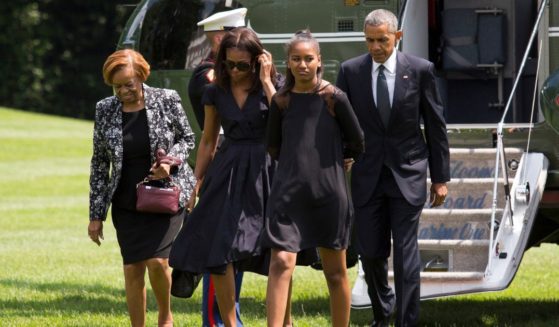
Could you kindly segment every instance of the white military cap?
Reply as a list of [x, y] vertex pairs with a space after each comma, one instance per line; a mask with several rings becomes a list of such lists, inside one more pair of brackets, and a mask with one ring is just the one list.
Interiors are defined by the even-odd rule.
[[240, 8], [232, 10], [226, 11], [216, 13], [197, 23], [198, 26], [204, 26], [204, 32], [213, 31], [219, 31], [231, 29], [236, 27], [245, 26], [245, 17], [247, 12], [247, 8]]

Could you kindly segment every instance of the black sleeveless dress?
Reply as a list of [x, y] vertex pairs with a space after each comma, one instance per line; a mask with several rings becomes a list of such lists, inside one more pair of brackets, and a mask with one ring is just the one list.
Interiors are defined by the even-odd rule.
[[136, 184], [147, 176], [151, 167], [147, 117], [146, 109], [135, 112], [123, 112], [123, 163], [122, 172], [118, 187], [113, 197], [111, 211], [113, 224], [117, 233], [117, 238], [124, 264], [130, 264], [152, 258], [168, 258], [172, 243], [180, 228], [184, 216], [182, 210], [176, 215], [144, 213], [135, 210], [136, 200]]

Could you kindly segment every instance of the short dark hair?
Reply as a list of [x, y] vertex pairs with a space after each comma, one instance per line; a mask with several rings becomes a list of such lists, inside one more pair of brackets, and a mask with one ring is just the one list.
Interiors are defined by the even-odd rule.
[[376, 9], [369, 13], [366, 17], [364, 21], [364, 30], [367, 25], [373, 26], [377, 26], [381, 25], [386, 24], [388, 28], [388, 32], [396, 32], [398, 29], [398, 19], [391, 11], [383, 9]]

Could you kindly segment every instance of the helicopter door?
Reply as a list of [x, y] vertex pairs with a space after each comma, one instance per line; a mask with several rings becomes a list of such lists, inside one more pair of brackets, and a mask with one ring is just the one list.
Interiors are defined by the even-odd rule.
[[[442, 33], [441, 56], [442, 69], [450, 86], [471, 82], [476, 83], [490, 84], [489, 91], [484, 94], [484, 102], [479, 103], [478, 108], [482, 111], [488, 112], [493, 111], [497, 116], [504, 107], [503, 93], [504, 77], [503, 69], [506, 62], [505, 40], [506, 34], [506, 19], [503, 9], [495, 7], [491, 8], [453, 8], [442, 10]], [[458, 117], [463, 118], [460, 112], [450, 111], [447, 116], [449, 122], [456, 122]], [[485, 113], [477, 118], [488, 117]], [[483, 122], [478, 120], [473, 122]]]

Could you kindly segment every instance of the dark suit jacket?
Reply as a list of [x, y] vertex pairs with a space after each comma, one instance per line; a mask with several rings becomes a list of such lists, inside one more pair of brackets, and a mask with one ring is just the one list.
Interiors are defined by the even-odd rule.
[[[397, 56], [396, 77], [392, 109], [388, 127], [384, 126], [373, 99], [372, 88], [372, 57], [368, 53], [351, 59], [342, 63], [337, 80], [337, 86], [346, 92], [365, 134], [365, 152], [353, 166], [351, 182], [353, 202], [357, 206], [363, 206], [371, 197], [376, 187], [383, 163], [390, 168], [405, 199], [412, 205], [421, 205], [425, 203], [427, 191], [426, 180], [428, 166], [433, 184], [450, 181], [449, 156], [448, 143], [441, 99], [436, 87], [433, 64], [426, 60], [398, 52]], [[420, 125], [423, 121], [424, 134]]]

